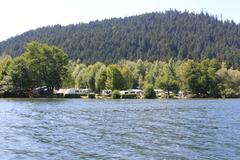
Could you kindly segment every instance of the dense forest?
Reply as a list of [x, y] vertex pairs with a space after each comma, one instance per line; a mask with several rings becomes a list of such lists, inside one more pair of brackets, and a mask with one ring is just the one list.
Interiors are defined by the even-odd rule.
[[54, 26], [50, 26], [29, 31], [21, 35], [9, 39], [0, 43], [0, 53], [15, 56], [22, 54], [24, 51], [24, 44], [33, 40], [37, 40], [52, 45], [54, 45], [62, 49], [73, 59], [78, 59], [83, 63], [94, 63], [98, 61], [109, 63], [115, 63], [122, 59], [133, 60], [141, 59], [150, 61], [159, 60], [166, 61], [172, 58], [176, 60], [183, 60], [188, 59], [199, 60], [216, 58], [227, 63], [227, 64], [235, 67], [239, 67], [240, 61], [240, 25], [228, 20], [224, 21], [220, 20], [216, 17], [203, 12], [199, 14], [171, 10], [164, 12], [158, 12], [123, 18], [116, 18], [100, 21], [95, 21], [88, 23], [82, 23], [75, 25], [69, 25], [65, 27], [58, 25]]
[[157, 60], [152, 62], [139, 60], [136, 61], [122, 60], [114, 64], [108, 64], [100, 62], [87, 65], [75, 60], [68, 60], [67, 54], [62, 50], [54, 46], [51, 46], [34, 41], [26, 45], [26, 50], [22, 55], [15, 58], [6, 55], [0, 57], [0, 94], [13, 93], [17, 95], [24, 95], [39, 87], [46, 86], [52, 94], [54, 89], [65, 88], [87, 88], [97, 93], [101, 93], [101, 90], [107, 89], [114, 90], [125, 90], [135, 88], [141, 89], [150, 88], [159, 88], [164, 90], [164, 91], [177, 93], [180, 91], [190, 91], [195, 97], [240, 97], [240, 71], [236, 69], [228, 69], [224, 63], [222, 63], [215, 59], [208, 59], [200, 61], [189, 60], [185, 61], [179, 60], [175, 61], [171, 59], [166, 62]]

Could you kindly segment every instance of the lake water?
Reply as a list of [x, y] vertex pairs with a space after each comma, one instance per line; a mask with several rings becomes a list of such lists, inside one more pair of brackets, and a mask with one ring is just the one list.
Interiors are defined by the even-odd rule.
[[102, 159], [168, 159], [172, 160], [187, 159], [192, 160], [196, 159], [231, 160], [240, 159], [240, 99], [218, 100], [92, 100], [70, 99], [0, 99], [0, 159], [20, 159], [43, 160], [52, 159], [57, 160]]

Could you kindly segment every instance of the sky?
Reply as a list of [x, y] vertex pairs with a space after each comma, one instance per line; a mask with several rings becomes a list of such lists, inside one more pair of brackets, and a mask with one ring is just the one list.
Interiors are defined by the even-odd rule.
[[240, 0], [0, 0], [0, 41], [20, 34], [29, 30], [45, 26], [59, 24], [63, 25], [74, 24], [81, 22], [87, 22], [96, 20], [100, 20], [108, 18], [129, 16], [142, 14], [148, 12], [163, 11], [171, 9], [176, 9], [180, 11], [188, 11], [198, 13], [202, 11], [207, 12], [212, 15], [216, 15], [220, 18], [222, 14], [223, 20], [229, 19], [239, 23], [240, 21]]

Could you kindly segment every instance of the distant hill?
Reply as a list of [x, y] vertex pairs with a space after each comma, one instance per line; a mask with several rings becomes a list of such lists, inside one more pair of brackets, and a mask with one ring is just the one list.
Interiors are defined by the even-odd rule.
[[240, 24], [237, 24], [232, 21], [222, 21], [217, 18], [206, 13], [197, 14], [185, 12], [180, 12], [173, 10], [163, 12], [148, 13], [141, 15], [123, 18], [116, 18], [100, 21], [95, 21], [85, 24], [69, 25], [65, 27], [58, 25], [45, 27], [29, 31], [0, 43], [0, 53], [6, 53], [14, 56], [22, 54], [24, 50], [24, 43], [35, 40], [57, 46], [65, 50], [72, 59], [79, 59], [83, 62], [88, 63], [92, 63], [97, 61], [101, 61], [109, 63], [124, 59], [137, 60], [135, 59], [152, 60], [166, 60], [170, 58], [181, 59], [194, 59], [217, 58], [235, 66], [240, 66]]

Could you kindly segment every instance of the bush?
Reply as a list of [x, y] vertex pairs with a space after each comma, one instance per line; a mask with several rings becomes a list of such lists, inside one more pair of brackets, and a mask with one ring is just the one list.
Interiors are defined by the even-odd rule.
[[169, 99], [174, 98], [174, 95], [162, 94], [160, 97], [164, 99], [168, 99], [169, 97]]
[[82, 97], [78, 94], [67, 94], [63, 97], [66, 98], [80, 98]]
[[4, 98], [4, 93], [0, 92], [0, 98]]
[[115, 99], [120, 99], [121, 97], [119, 90], [114, 90], [112, 93], [112, 98]]
[[91, 99], [95, 99], [96, 97], [94, 93], [90, 93], [89, 95], [88, 93], [88, 98]]
[[105, 97], [112, 97], [112, 95], [110, 94], [106, 95], [103, 96]]
[[23, 92], [18, 92], [14, 91], [16, 92], [5, 92], [1, 95], [3, 99], [4, 98], [29, 98], [29, 95], [27, 93]]
[[125, 94], [120, 97], [123, 99], [136, 99], [137, 98], [137, 94]]
[[152, 85], [147, 85], [144, 90], [144, 98], [151, 99], [157, 98], [156, 97], [156, 91], [155, 93], [154, 89]]
[[79, 95], [82, 97], [83, 95], [85, 97], [89, 95], [85, 93], [83, 93]]
[[222, 96], [225, 98], [238, 98], [239, 97], [239, 93], [234, 90], [230, 88], [229, 89], [225, 89], [222, 93]]

